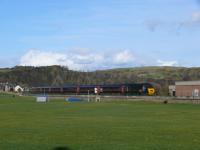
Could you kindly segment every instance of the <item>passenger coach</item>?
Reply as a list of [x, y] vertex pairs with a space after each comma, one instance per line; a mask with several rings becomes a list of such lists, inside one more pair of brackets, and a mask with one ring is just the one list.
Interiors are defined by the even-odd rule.
[[116, 84], [92, 85], [68, 85], [60, 87], [32, 87], [29, 91], [33, 94], [43, 94], [41, 93], [50, 94], [73, 94], [82, 95], [89, 94], [108, 95], [147, 95], [151, 96], [156, 94], [156, 89], [149, 83], [137, 83], [133, 84]]

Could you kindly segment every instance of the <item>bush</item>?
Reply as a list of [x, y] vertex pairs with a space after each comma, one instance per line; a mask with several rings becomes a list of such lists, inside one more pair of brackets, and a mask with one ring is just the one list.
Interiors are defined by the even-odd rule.
[[168, 101], [166, 100], [165, 99], [163, 103], [165, 104], [168, 104]]

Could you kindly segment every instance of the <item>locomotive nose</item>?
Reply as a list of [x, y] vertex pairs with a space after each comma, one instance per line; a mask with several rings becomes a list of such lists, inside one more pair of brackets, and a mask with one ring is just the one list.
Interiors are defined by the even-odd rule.
[[153, 88], [148, 88], [148, 94], [150, 95], [154, 95], [155, 93], [155, 89]]

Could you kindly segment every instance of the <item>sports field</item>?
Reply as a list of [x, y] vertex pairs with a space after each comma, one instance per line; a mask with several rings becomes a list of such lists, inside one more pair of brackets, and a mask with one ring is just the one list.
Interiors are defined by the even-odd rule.
[[59, 147], [68, 150], [196, 150], [200, 149], [200, 105], [184, 104], [167, 104], [147, 102], [113, 102], [89, 103], [85, 102], [69, 103], [59, 100], [46, 103], [36, 103], [34, 98], [20, 97], [13, 97], [10, 95], [4, 95], [0, 94], [0, 149], [5, 150], [53, 150]]

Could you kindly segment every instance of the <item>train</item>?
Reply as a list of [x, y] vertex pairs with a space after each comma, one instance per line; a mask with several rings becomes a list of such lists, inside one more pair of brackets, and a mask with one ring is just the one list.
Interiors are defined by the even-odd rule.
[[80, 95], [84, 95], [88, 94], [93, 95], [91, 94], [98, 95], [142, 95], [151, 96], [156, 95], [156, 88], [150, 83], [135, 83], [131, 84], [112, 84], [94, 85], [67, 85], [56, 87], [49, 86], [43, 87], [32, 87], [29, 92], [32, 94], [58, 94], [73, 95], [71, 94]]

